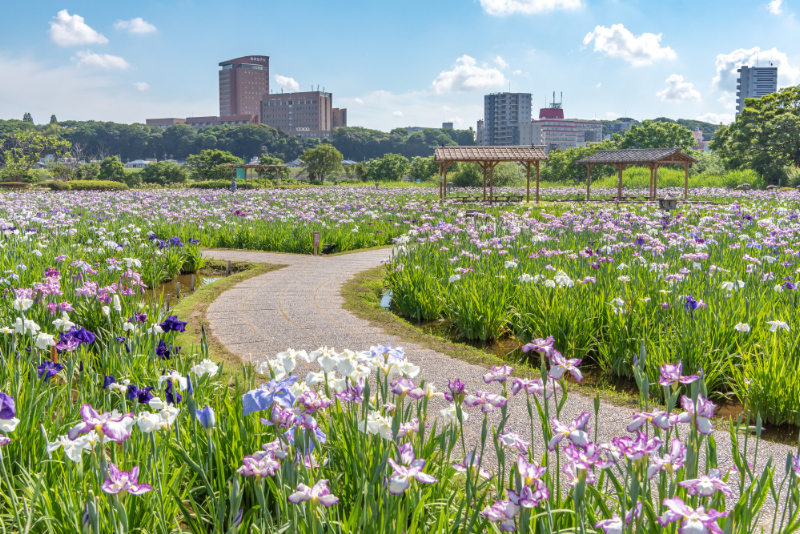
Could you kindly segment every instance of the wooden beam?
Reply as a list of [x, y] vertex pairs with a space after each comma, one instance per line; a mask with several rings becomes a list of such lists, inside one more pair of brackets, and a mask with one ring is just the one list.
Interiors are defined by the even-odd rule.
[[657, 198], [658, 184], [658, 173], [659, 163], [655, 163], [654, 166], [654, 170], [653, 191], [653, 199]]
[[486, 199], [486, 181], [487, 165], [484, 164], [483, 167], [483, 200], [485, 203]]
[[540, 200], [540, 163], [538, 160], [535, 162], [536, 172], [536, 203], [538, 204]]
[[[523, 162], [523, 164], [526, 168], [527, 172], [526, 191], [526, 202], [530, 202], [530, 162]], [[537, 182], [537, 194], [538, 192], [538, 180]]]
[[684, 165], [685, 169], [685, 183], [684, 196], [684, 200], [688, 200], [688, 191], [689, 169], [689, 163], [685, 163]]
[[618, 195], [617, 199], [621, 201], [622, 195], [622, 177], [623, 171], [625, 167], [625, 164], [618, 164], [616, 165], [618, 172]]
[[593, 165], [589, 164], [587, 164], [588, 171], [587, 172], [587, 181], [586, 200], [589, 201], [590, 199], [590, 188], [591, 176], [591, 172]]

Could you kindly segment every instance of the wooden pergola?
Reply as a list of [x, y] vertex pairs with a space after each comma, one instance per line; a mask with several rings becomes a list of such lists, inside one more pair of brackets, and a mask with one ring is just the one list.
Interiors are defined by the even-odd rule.
[[622, 172], [628, 165], [641, 165], [650, 169], [650, 181], [649, 196], [650, 200], [654, 200], [656, 196], [658, 187], [658, 170], [659, 166], [674, 164], [682, 165], [685, 170], [684, 200], [688, 198], [688, 187], [689, 165], [698, 161], [694, 158], [686, 154], [679, 148], [652, 148], [650, 149], [633, 149], [603, 150], [576, 162], [580, 164], [586, 164], [588, 168], [587, 175], [587, 184], [586, 199], [589, 200], [590, 196], [591, 171], [594, 166], [601, 165], [612, 165], [618, 170], [618, 186], [617, 199], [622, 199]]
[[228, 164], [220, 166], [232, 169], [234, 173], [234, 178], [237, 169], [245, 169], [245, 180], [247, 180], [247, 174], [248, 170], [258, 170], [257, 175], [264, 176], [264, 185], [266, 190], [267, 184], [267, 171], [271, 169], [275, 169], [276, 183], [279, 183], [280, 179], [280, 169], [289, 167], [286, 165], [248, 164]]
[[527, 186], [526, 201], [530, 201], [530, 183], [531, 167], [534, 166], [536, 170], [536, 202], [539, 203], [539, 172], [540, 162], [549, 160], [544, 152], [545, 146], [452, 146], [434, 147], [434, 161], [439, 163], [440, 177], [440, 199], [445, 199], [447, 195], [447, 172], [450, 165], [455, 162], [475, 163], [483, 169], [483, 201], [486, 201], [486, 186], [487, 170], [489, 174], [489, 196], [491, 202], [493, 198], [493, 170], [500, 162], [511, 162], [523, 164], [527, 171]]

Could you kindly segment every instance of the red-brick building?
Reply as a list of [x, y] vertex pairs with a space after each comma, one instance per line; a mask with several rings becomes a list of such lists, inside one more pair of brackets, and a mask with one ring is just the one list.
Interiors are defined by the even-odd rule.
[[260, 107], [262, 95], [269, 93], [269, 56], [246, 56], [219, 63], [219, 93], [220, 117], [252, 115], [260, 116]]

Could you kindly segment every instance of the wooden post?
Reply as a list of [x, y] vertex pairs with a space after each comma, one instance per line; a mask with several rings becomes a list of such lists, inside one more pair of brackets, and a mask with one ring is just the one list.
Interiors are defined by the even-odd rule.
[[589, 201], [590, 199], [590, 191], [591, 173], [592, 165], [588, 164], [587, 165], [587, 181], [586, 200]]
[[447, 174], [450, 163], [449, 161], [448, 163], [444, 165], [443, 181], [444, 191], [444, 197], [446, 200], [447, 196]]
[[649, 192], [648, 197], [650, 201], [654, 200], [653, 189], [653, 167], [649, 164], [650, 172]]
[[617, 200], [621, 202], [622, 194], [622, 177], [624, 166], [621, 164], [617, 164], [618, 174], [618, 196]]
[[657, 199], [658, 183], [658, 166], [657, 162], [654, 166], [653, 190], [653, 195], [654, 201], [656, 197]]
[[180, 299], [180, 283], [178, 282], [176, 282], [176, 298], [179, 299]]
[[231, 273], [231, 261], [229, 260], [227, 261], [226, 270], [226, 276], [229, 276]]
[[483, 200], [485, 203], [486, 199], [486, 180], [487, 166], [483, 164]]
[[312, 242], [313, 248], [313, 252], [314, 256], [318, 255], [318, 251], [320, 244], [320, 232], [316, 231], [314, 232], [313, 233], [313, 238]]
[[536, 160], [535, 164], [536, 168], [536, 200], [537, 204], [539, 203], [540, 199], [540, 162]]
[[684, 200], [688, 200], [688, 189], [689, 169], [689, 165], [690, 164], [686, 163], [684, 164], [685, 170], [685, 183], [684, 196]]
[[58, 362], [58, 354], [57, 350], [55, 346], [51, 346], [50, 349], [50, 361], [57, 364]]
[[[524, 163], [524, 164], [527, 170], [526, 202], [530, 202], [530, 162], [529, 162]], [[537, 194], [538, 192], [538, 180], [537, 182]], [[538, 197], [537, 200], [538, 202]]]
[[439, 183], [440, 189], [440, 200], [442, 200], [443, 199], [442, 192], [443, 166], [442, 162], [441, 164], [440, 162], [440, 185]]
[[490, 176], [489, 174], [490, 182], [490, 205], [493, 205], [493, 170], [495, 165], [493, 163], [490, 168]]
[[195, 290], [195, 275], [192, 275], [191, 278], [191, 292], [194, 292]]

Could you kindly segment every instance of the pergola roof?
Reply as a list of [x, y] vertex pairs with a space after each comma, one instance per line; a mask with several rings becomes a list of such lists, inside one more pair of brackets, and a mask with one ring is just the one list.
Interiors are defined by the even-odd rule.
[[601, 164], [641, 164], [664, 163], [696, 163], [698, 160], [682, 152], [681, 148], [649, 148], [647, 149], [632, 149], [604, 150], [598, 151], [594, 154], [576, 162], [576, 163], [592, 165]]
[[548, 161], [544, 151], [545, 146], [529, 146], [455, 146], [435, 147], [434, 161], [439, 162], [517, 162]]

